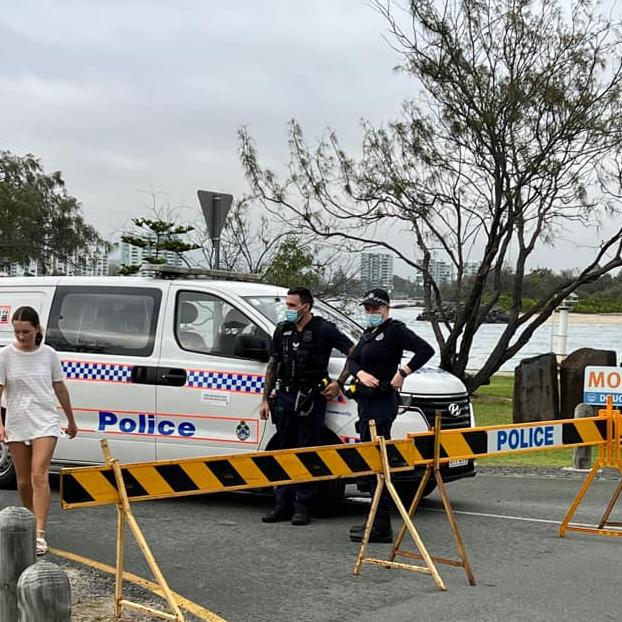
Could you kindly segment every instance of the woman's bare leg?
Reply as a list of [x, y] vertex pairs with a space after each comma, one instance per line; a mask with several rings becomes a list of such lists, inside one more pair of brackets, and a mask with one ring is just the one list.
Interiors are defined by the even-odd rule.
[[43, 437], [32, 440], [32, 454], [31, 463], [33, 511], [35, 515], [37, 532], [44, 532], [45, 530], [49, 511], [50, 500], [49, 467], [57, 441], [57, 437]]
[[23, 506], [33, 512], [33, 495], [31, 467], [32, 447], [22, 442], [10, 442], [9, 445], [12, 459], [15, 466], [18, 490]]

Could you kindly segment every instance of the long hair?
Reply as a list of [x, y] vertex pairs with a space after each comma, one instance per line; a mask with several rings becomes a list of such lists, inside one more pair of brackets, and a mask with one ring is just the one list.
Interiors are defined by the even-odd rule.
[[34, 327], [37, 332], [35, 340], [36, 346], [40, 345], [43, 339], [43, 334], [38, 313], [35, 309], [29, 306], [21, 306], [13, 313], [12, 322], [16, 321], [25, 321], [30, 323]]

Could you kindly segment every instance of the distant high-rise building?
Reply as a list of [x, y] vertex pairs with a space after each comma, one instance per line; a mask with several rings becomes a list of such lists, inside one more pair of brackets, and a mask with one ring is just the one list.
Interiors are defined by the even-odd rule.
[[476, 275], [480, 265], [480, 263], [476, 261], [470, 262], [465, 262], [463, 270], [463, 276], [474, 276]]
[[360, 263], [360, 278], [362, 286], [366, 289], [376, 286], [381, 287], [390, 291], [393, 287], [393, 256], [388, 254], [376, 253], [362, 253]]
[[108, 248], [102, 244], [95, 244], [86, 250], [75, 251], [64, 259], [51, 254], [43, 264], [40, 260], [31, 259], [23, 263], [13, 262], [3, 267], [2, 272], [10, 276], [39, 276], [47, 274], [74, 276], [104, 276], [108, 274]]
[[[139, 266], [144, 262], [144, 257], [153, 254], [153, 251], [134, 246], [124, 241], [119, 242], [120, 254], [120, 260], [121, 264], [129, 266]], [[166, 264], [174, 266], [181, 266], [183, 263], [180, 254], [170, 251], [160, 251], [160, 255], [166, 262]]]
[[[429, 263], [429, 271], [432, 278], [437, 285], [449, 283], [455, 280], [455, 266], [452, 264], [441, 260], [436, 257], [432, 256]], [[423, 274], [419, 271], [417, 271], [415, 277], [415, 283], [419, 286], [423, 286]], [[423, 263], [421, 259], [419, 263]]]
[[455, 274], [454, 265], [444, 261], [432, 258], [430, 262], [430, 271], [434, 280], [438, 284], [442, 284], [449, 283], [455, 280]]

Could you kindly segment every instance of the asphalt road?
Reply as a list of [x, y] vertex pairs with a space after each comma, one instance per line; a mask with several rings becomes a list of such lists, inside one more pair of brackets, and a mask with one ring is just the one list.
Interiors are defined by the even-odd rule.
[[[365, 521], [366, 503], [351, 500], [337, 517], [316, 520], [306, 527], [295, 527], [287, 523], [263, 525], [259, 517], [271, 505], [269, 496], [234, 494], [134, 504], [135, 514], [172, 589], [222, 616], [230, 622], [288, 622], [295, 620], [314, 622], [395, 622], [530, 621], [618, 620], [622, 587], [622, 539], [573, 534], [558, 538], [558, 524], [581, 484], [577, 479], [480, 475], [474, 479], [452, 483], [448, 487], [478, 585], [470, 587], [461, 568], [438, 566], [449, 591], [439, 592], [430, 576], [364, 565], [360, 577], [351, 574], [358, 548], [346, 538], [350, 525]], [[51, 546], [114, 565], [116, 511], [113, 507], [60, 511], [56, 497], [47, 530]], [[422, 504], [416, 524], [432, 554], [454, 557], [448, 527], [436, 492]], [[597, 481], [575, 520], [592, 523], [601, 516], [614, 486], [612, 481]], [[144, 577], [152, 578], [131, 536], [126, 568]], [[18, 503], [15, 491], [0, 491], [0, 508]], [[390, 545], [370, 544], [370, 554], [387, 555]], [[619, 508], [611, 519], [621, 521]]]

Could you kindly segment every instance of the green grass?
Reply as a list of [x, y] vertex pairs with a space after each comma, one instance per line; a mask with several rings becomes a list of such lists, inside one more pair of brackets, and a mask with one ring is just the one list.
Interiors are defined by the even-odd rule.
[[[493, 376], [490, 385], [480, 387], [472, 397], [472, 403], [475, 414], [475, 421], [477, 426], [488, 426], [512, 423], [512, 402], [514, 378], [510, 376]], [[478, 462], [484, 465], [511, 466], [561, 467], [572, 465], [572, 449], [564, 449], [560, 450], [538, 451], [520, 454], [478, 459]]]

